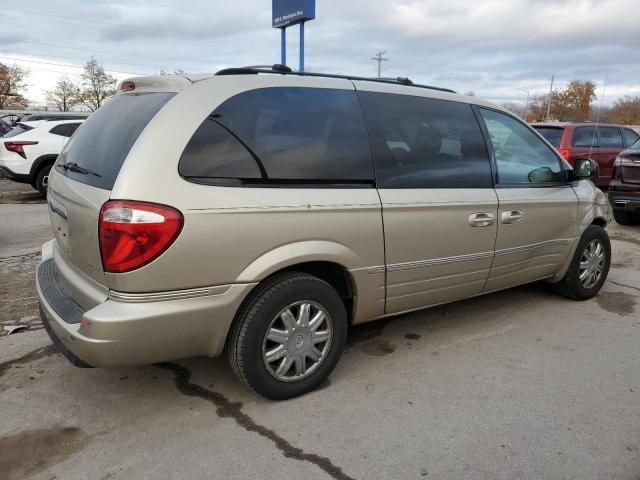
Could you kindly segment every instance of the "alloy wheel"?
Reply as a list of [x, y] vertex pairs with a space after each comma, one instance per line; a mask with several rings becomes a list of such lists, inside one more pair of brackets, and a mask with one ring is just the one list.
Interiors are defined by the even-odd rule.
[[582, 254], [579, 267], [579, 278], [582, 286], [587, 289], [593, 288], [600, 281], [604, 269], [606, 254], [602, 241], [598, 239], [594, 239], [586, 246]]
[[281, 381], [290, 382], [300, 380], [309, 376], [320, 366], [325, 359], [330, 348], [333, 335], [333, 326], [331, 318], [323, 306], [315, 302], [305, 300], [290, 304], [281, 311], [270, 323], [264, 338], [262, 352], [264, 365], [272, 376]]

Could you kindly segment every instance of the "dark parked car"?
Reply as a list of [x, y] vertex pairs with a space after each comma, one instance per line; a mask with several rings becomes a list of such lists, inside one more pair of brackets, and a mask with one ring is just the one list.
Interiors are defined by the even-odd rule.
[[640, 140], [638, 140], [628, 149], [621, 152], [614, 162], [612, 179], [609, 189], [609, 199], [613, 209], [613, 214], [617, 223], [624, 225], [635, 225], [640, 224]]
[[637, 132], [626, 126], [607, 124], [599, 124], [596, 130], [596, 125], [587, 123], [536, 123], [531, 125], [551, 143], [568, 162], [573, 166], [576, 160], [582, 158], [591, 158], [599, 165], [598, 177], [595, 182], [598, 187], [608, 187], [612, 177], [613, 164], [618, 154], [623, 150], [631, 146], [640, 136]]

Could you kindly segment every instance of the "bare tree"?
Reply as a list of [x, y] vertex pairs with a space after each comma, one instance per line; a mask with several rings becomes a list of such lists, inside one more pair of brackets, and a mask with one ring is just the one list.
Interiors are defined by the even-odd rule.
[[47, 103], [53, 107], [60, 111], [66, 112], [76, 105], [82, 102], [80, 95], [80, 90], [79, 86], [67, 78], [63, 78], [59, 79], [54, 89], [46, 92]]
[[102, 67], [93, 56], [85, 65], [82, 77], [82, 88], [80, 94], [80, 98], [83, 104], [92, 111], [97, 110], [108, 99], [115, 94], [116, 79], [105, 71]]
[[26, 77], [28, 76], [29, 71], [16, 65], [10, 66], [0, 63], [0, 109], [16, 108], [14, 109], [26, 108], [29, 102], [23, 95]]
[[640, 96], [633, 96], [626, 96], [617, 100], [610, 109], [609, 116], [613, 122], [629, 125], [636, 125], [640, 124]]

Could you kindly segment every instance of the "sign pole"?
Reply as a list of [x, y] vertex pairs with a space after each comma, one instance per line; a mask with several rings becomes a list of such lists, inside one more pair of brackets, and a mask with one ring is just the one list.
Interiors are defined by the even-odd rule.
[[304, 21], [300, 23], [300, 38], [299, 59], [299, 70], [300, 72], [304, 72], [304, 27], [305, 23]]
[[281, 65], [287, 65], [286, 48], [286, 28], [300, 23], [299, 40], [300, 38], [299, 53], [299, 71], [304, 73], [305, 67], [305, 62], [304, 58], [305, 52], [304, 40], [305, 32], [305, 22], [311, 20], [315, 19], [315, 4], [316, 0], [272, 0], [272, 27], [281, 29]]
[[281, 63], [282, 65], [286, 65], [286, 27], [282, 27], [281, 30]]

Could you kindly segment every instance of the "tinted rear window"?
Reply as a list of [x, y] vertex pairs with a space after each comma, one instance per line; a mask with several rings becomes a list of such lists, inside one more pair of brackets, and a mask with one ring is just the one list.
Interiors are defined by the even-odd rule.
[[[159, 110], [176, 94], [173, 93], [141, 93], [116, 96], [90, 116], [86, 122], [77, 130], [60, 154], [56, 163], [57, 171], [73, 179], [102, 189], [112, 189], [116, 178], [127, 155], [142, 131]], [[93, 174], [83, 173], [61, 168], [61, 163], [73, 162], [83, 169], [90, 170]]]
[[560, 128], [546, 127], [540, 127], [534, 126], [535, 130], [543, 136], [550, 144], [556, 148], [560, 147], [561, 140], [564, 129]]
[[357, 95], [353, 90], [275, 87], [253, 90], [234, 96], [219, 106], [194, 134], [181, 158], [179, 172], [186, 177], [234, 179], [274, 183], [282, 182], [291, 183], [347, 183], [363, 181], [373, 181], [374, 175], [368, 134]]

